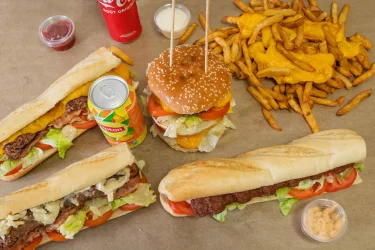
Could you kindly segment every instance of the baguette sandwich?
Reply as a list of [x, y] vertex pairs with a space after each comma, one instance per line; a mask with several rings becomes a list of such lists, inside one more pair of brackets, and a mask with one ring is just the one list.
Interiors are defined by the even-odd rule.
[[121, 60], [106, 48], [101, 48], [90, 55], [57, 80], [37, 98], [23, 105], [7, 116], [0, 121], [0, 180], [11, 181], [17, 179], [24, 175], [54, 153], [58, 151], [61, 158], [63, 158], [67, 149], [72, 146], [72, 140], [74, 139], [90, 128], [96, 126], [96, 122], [87, 109], [87, 97], [89, 89], [94, 80], [103, 75], [108, 74], [122, 76], [126, 81], [129, 77], [129, 69], [123, 64], [121, 64]]
[[93, 156], [73, 164], [43, 181], [0, 198], [0, 249], [8, 250], [34, 249], [40, 245], [52, 241], [64, 241], [73, 238], [75, 234], [84, 229], [100, 225], [111, 219], [121, 216], [143, 207], [147, 207], [157, 199], [141, 171], [144, 161], [136, 162], [126, 143], [123, 143], [105, 150]]
[[285, 215], [289, 213], [292, 205], [301, 199], [307, 199], [328, 192], [334, 192], [362, 182], [357, 170], [364, 171], [363, 162], [366, 156], [366, 145], [362, 137], [349, 130], [338, 129], [325, 131], [313, 134], [294, 141], [286, 145], [266, 148], [251, 151], [231, 159], [216, 159], [193, 162], [170, 171], [163, 179], [159, 185], [159, 190], [161, 202], [166, 211], [175, 216], [202, 216], [211, 215], [219, 221], [224, 221], [226, 213], [236, 208], [242, 209], [249, 204], [271, 200], [278, 199], [281, 212]]

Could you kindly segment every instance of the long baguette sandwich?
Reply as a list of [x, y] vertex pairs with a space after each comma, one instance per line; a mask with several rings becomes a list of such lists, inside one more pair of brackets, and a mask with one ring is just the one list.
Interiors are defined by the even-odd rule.
[[123, 77], [126, 81], [129, 77], [129, 69], [123, 64], [121, 64], [121, 60], [106, 48], [101, 48], [90, 55], [57, 80], [43, 93], [37, 98], [23, 105], [7, 116], [0, 121], [0, 179], [7, 181], [11, 181], [19, 178], [24, 175], [54, 153], [58, 151], [61, 158], [63, 158], [67, 149], [72, 146], [72, 140], [79, 136], [88, 129], [96, 125], [94, 118], [88, 113], [87, 106], [87, 97], [89, 88], [95, 79], [105, 74], [117, 75]]
[[137, 162], [125, 143], [105, 150], [91, 157], [73, 164], [43, 181], [0, 198], [0, 249], [8, 250], [34, 249], [40, 245], [52, 241], [63, 241], [73, 238], [75, 234], [84, 229], [100, 225], [107, 221], [129, 213], [142, 207], [147, 207], [157, 199], [151, 190], [146, 178], [141, 171], [144, 162]]
[[170, 171], [163, 179], [159, 185], [159, 190], [161, 202], [166, 211], [175, 216], [202, 216], [211, 215], [219, 221], [224, 221], [226, 213], [236, 208], [242, 209], [247, 205], [254, 203], [278, 199], [281, 212], [285, 215], [289, 213], [292, 205], [301, 199], [307, 199], [328, 192], [334, 192], [362, 182], [357, 170], [364, 171], [363, 161], [366, 156], [366, 147], [364, 139], [352, 131], [340, 129], [325, 131], [313, 134], [294, 141], [287, 145], [264, 148], [248, 152], [232, 159], [216, 159], [193, 162]]

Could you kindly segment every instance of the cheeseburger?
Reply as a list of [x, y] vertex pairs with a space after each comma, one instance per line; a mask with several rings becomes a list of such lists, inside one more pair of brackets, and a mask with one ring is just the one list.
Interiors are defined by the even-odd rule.
[[198, 46], [188, 45], [178, 46], [173, 49], [173, 67], [169, 67], [170, 55], [169, 50], [164, 51], [155, 60], [151, 62], [147, 71], [148, 85], [147, 93], [148, 95], [148, 111], [154, 122], [150, 130], [154, 137], [158, 135], [171, 147], [176, 150], [186, 152], [210, 152], [214, 150], [219, 139], [227, 128], [235, 129], [234, 125], [226, 116], [231, 110], [234, 105], [231, 92], [231, 74], [222, 61], [214, 54], [209, 51], [208, 58], [208, 74], [205, 73], [204, 63], [205, 61], [204, 49]]

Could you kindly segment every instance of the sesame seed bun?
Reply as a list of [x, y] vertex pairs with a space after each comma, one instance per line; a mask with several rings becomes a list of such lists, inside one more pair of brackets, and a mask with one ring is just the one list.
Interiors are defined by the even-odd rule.
[[148, 83], [149, 89], [167, 106], [176, 113], [181, 114], [193, 114], [208, 110], [218, 103], [219, 100], [223, 99], [230, 89], [232, 77], [230, 71], [226, 68], [224, 63], [213, 53], [209, 51], [208, 60], [208, 73], [205, 75], [204, 63], [205, 59], [204, 50], [202, 47], [191, 45], [183, 45], [181, 46], [176, 46], [173, 51], [173, 67], [169, 68], [169, 50], [164, 51], [155, 60], [151, 62], [147, 71]]

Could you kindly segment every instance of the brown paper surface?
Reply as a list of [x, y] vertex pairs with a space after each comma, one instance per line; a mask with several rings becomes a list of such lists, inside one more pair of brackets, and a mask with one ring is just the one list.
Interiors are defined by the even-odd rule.
[[[149, 207], [109, 222], [99, 227], [86, 230], [76, 236], [74, 240], [62, 243], [49, 243], [39, 249], [91, 249], [95, 250], [110, 249], [318, 249], [371, 249], [374, 245], [375, 234], [374, 191], [375, 140], [374, 131], [375, 97], [370, 97], [354, 110], [341, 118], [335, 115], [337, 108], [322, 107], [317, 105], [313, 110], [321, 129], [345, 128], [354, 130], [366, 139], [368, 150], [368, 156], [366, 162], [366, 170], [362, 175], [364, 182], [347, 190], [322, 196], [336, 201], [344, 207], [349, 219], [348, 229], [344, 237], [335, 242], [327, 244], [319, 244], [306, 238], [300, 229], [300, 217], [302, 209], [309, 201], [297, 202], [289, 216], [285, 217], [279, 212], [277, 201], [262, 203], [249, 206], [245, 209], [230, 212], [225, 223], [220, 223], [208, 216], [203, 218], [174, 218], [165, 212], [158, 201]], [[154, 27], [153, 18], [154, 12], [167, 1], [138, 0], [137, 2], [143, 28], [143, 33], [138, 40], [130, 44], [119, 44], [113, 41], [108, 34], [100, 11], [96, 1], [80, 0], [59, 1], [25, 0], [11, 1], [0, 1], [0, 107], [0, 119], [19, 106], [41, 94], [51, 83], [94, 50], [102, 46], [116, 45], [127, 52], [135, 61], [135, 66], [131, 69], [137, 73], [136, 80], [140, 81], [139, 95], [146, 85], [145, 71], [148, 63], [169, 46], [169, 40], [163, 37]], [[159, 182], [171, 169], [192, 161], [217, 157], [232, 157], [244, 152], [258, 148], [287, 143], [310, 133], [309, 127], [301, 116], [287, 111], [274, 112], [275, 118], [284, 131], [278, 132], [270, 128], [263, 117], [259, 106], [246, 90], [246, 81], [233, 80], [233, 94], [237, 104], [230, 118], [237, 126], [237, 130], [228, 130], [220, 141], [215, 151], [209, 154], [203, 153], [186, 154], [174, 151], [159, 139], [153, 139], [149, 134], [143, 143], [132, 151], [136, 157], [147, 162], [145, 173], [156, 191]], [[63, 161], [55, 154], [21, 179], [10, 183], [0, 182], [0, 192], [1, 196], [41, 180], [70, 164], [94, 154], [109, 146], [98, 127], [89, 131], [74, 141], [74, 145], [68, 152]], [[38, 39], [38, 27], [45, 18], [57, 14], [66, 15], [73, 19], [76, 25], [76, 45], [66, 52], [57, 52], [42, 45]], [[346, 36], [359, 32], [375, 42], [374, 22], [375, 4], [372, 0], [344, 1], [339, 0], [339, 10], [346, 2], [351, 5], [347, 24]], [[211, 28], [217, 28], [225, 25], [219, 22], [223, 15], [238, 15], [240, 12], [230, 0], [225, 1], [211, 1]], [[337, 91], [332, 99], [344, 94], [348, 98], [375, 85], [375, 76], [351, 91]], [[199, 11], [204, 10], [205, 1], [187, 1], [179, 1], [191, 10], [192, 21], [198, 22]], [[198, 27], [188, 44], [204, 35], [202, 28]], [[324, 11], [329, 11], [331, 1], [319, 0], [319, 5]], [[375, 60], [374, 49], [370, 53], [370, 59]]]

